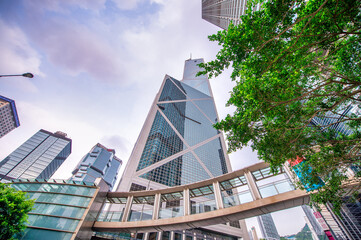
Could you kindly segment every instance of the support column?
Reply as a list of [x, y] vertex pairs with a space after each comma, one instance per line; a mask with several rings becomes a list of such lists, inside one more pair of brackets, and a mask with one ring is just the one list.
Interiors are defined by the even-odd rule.
[[215, 197], [217, 209], [221, 209], [225, 207], [224, 206], [223, 202], [220, 188], [219, 183], [220, 182], [214, 182], [212, 183]]
[[174, 235], [175, 237], [174, 231], [171, 231], [170, 234], [170, 240], [174, 240]]
[[[293, 180], [293, 176], [294, 176], [292, 173], [292, 171], [289, 167], [288, 163], [284, 163], [283, 166], [284, 169], [288, 177], [291, 181]], [[297, 176], [296, 177], [297, 179]]]
[[133, 198], [133, 196], [128, 196], [126, 204], [124, 210], [123, 215], [121, 220], [122, 222], [126, 222], [128, 219], [129, 214], [131, 209]]
[[158, 232], [157, 236], [157, 240], [162, 240], [162, 233], [164, 232]]
[[246, 170], [244, 173], [245, 178], [246, 176], [247, 183], [249, 187], [251, 194], [254, 200], [257, 200], [262, 198], [256, 183], [252, 174], [250, 171]]
[[149, 240], [149, 232], [145, 232], [143, 238], [143, 240]]
[[158, 192], [155, 196], [155, 199], [153, 209], [152, 220], [157, 220], [159, 217], [160, 202], [161, 198], [161, 194], [159, 193]]
[[183, 204], [184, 212], [184, 216], [189, 215], [190, 215], [190, 196], [189, 189], [184, 189], [183, 192]]

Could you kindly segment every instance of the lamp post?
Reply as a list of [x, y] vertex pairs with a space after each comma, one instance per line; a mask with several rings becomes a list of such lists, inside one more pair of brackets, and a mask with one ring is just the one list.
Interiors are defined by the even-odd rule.
[[29, 78], [33, 78], [35, 76], [31, 73], [23, 73], [25, 74], [10, 75], [0, 75], [0, 77], [9, 77], [20, 76]]

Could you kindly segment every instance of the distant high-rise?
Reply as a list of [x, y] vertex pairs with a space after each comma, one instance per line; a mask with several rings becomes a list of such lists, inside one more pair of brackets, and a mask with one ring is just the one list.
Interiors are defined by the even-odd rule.
[[67, 138], [65, 133], [59, 132], [52, 133], [41, 129], [34, 135], [8, 156], [0, 163], [0, 178], [3, 181], [14, 179], [49, 179], [71, 153], [71, 146], [72, 142], [71, 139]]
[[19, 126], [20, 126], [20, 124], [16, 108], [15, 101], [13, 100], [0, 95], [0, 138]]
[[312, 226], [309, 226], [310, 230], [317, 236], [321, 236], [324, 235], [324, 232], [322, 228], [319, 223], [314, 216], [313, 211], [310, 207], [306, 205], [302, 205], [302, 208], [305, 214], [306, 214], [306, 218], [307, 218], [306, 222], [310, 224]]
[[258, 222], [261, 229], [262, 234], [265, 239], [270, 240], [279, 240], [280, 238], [277, 229], [275, 225], [272, 217], [271, 214], [263, 214], [265, 215], [257, 216], [257, 218]]
[[[230, 162], [226, 153], [226, 145], [222, 134], [212, 126], [218, 121], [218, 117], [209, 81], [207, 75], [195, 76], [201, 70], [197, 65], [203, 62], [203, 59], [189, 59], [185, 63], [183, 78], [180, 82], [166, 74], [159, 92], [156, 96], [123, 174], [117, 191], [136, 191], [148, 189], [158, 189], [187, 184], [215, 177], [231, 171]], [[240, 221], [241, 225], [237, 222], [218, 227], [218, 234], [227, 234], [229, 239], [234, 239], [231, 233], [237, 232], [237, 237], [249, 238], [244, 221]], [[197, 234], [206, 235], [215, 230], [209, 227], [197, 230]], [[172, 206], [179, 204], [175, 201]]]
[[[202, 0], [202, 19], [203, 19], [223, 29], [227, 29], [231, 22], [236, 25], [240, 22], [240, 16], [244, 15], [246, 11], [247, 0]], [[259, 6], [255, 9], [255, 10], [259, 10]]]
[[122, 160], [121, 160], [115, 156], [115, 149], [109, 149], [98, 143], [92, 148], [90, 152], [85, 155], [82, 160], [78, 165], [73, 172], [72, 180], [88, 182], [94, 182], [97, 178], [101, 178], [112, 188], [114, 185], [118, 176], [118, 171], [122, 164]]

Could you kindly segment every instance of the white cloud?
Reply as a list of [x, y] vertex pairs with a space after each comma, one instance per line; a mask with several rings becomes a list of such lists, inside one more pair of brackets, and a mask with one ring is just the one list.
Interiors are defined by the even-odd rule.
[[37, 14], [42, 11], [49, 11], [65, 13], [70, 13], [69, 9], [67, 8], [72, 7], [76, 7], [81, 8], [87, 10], [96, 11], [96, 12], [104, 8], [106, 0], [68, 0], [64, 1], [48, 0], [34, 0], [30, 1], [25, 1], [26, 6], [32, 10]]
[[141, 0], [112, 0], [112, 2], [114, 2], [119, 9], [124, 10], [130, 10], [135, 9]]
[[[10, 74], [21, 74], [27, 72], [31, 72], [36, 75], [45, 76], [40, 70], [41, 58], [37, 51], [33, 48], [31, 46], [26, 36], [22, 30], [15, 26], [6, 25], [0, 18], [0, 31], [2, 35], [0, 39], [0, 50], [1, 54], [0, 63], [0, 73], [5, 75]], [[4, 78], [1, 79], [3, 83], [6, 82], [6, 84], [13, 85], [24, 91], [35, 92], [37, 91], [37, 89], [32, 82], [27, 79], [12, 78], [8, 80]]]
[[127, 139], [121, 136], [117, 135], [112, 135], [108, 136], [105, 136], [102, 138], [100, 143], [105, 145], [108, 148], [117, 150], [116, 151], [116, 155], [119, 156], [118, 153], [120, 154], [125, 152], [129, 152], [129, 150], [131, 147], [131, 145]]
[[118, 54], [108, 41], [100, 35], [91, 31], [87, 26], [78, 24], [74, 22], [64, 20], [60, 21], [54, 20], [49, 20], [51, 23], [39, 23], [38, 29], [31, 33], [32, 39], [45, 53], [51, 62], [58, 67], [62, 67], [69, 75], [75, 76], [81, 73], [87, 73], [98, 79], [105, 81], [111, 81], [115, 79], [122, 79], [122, 64]]

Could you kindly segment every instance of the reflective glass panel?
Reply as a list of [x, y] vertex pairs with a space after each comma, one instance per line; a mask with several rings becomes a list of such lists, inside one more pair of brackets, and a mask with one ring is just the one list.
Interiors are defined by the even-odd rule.
[[145, 146], [137, 169], [138, 170], [142, 169], [153, 164], [170, 156], [183, 150], [183, 142], [174, 131], [171, 127], [161, 115], [159, 112], [157, 112], [153, 123]]
[[175, 86], [173, 82], [169, 79], [167, 79], [164, 85], [159, 101], [164, 101], [181, 100], [186, 99], [186, 97], [177, 86]]
[[28, 196], [32, 199], [36, 199], [36, 202], [40, 202], [57, 203], [67, 205], [80, 206], [84, 207], [88, 206], [89, 202], [90, 202], [91, 198], [76, 196], [66, 195], [47, 193], [27, 193]]
[[178, 193], [165, 194], [161, 196], [161, 201], [159, 213], [159, 219], [169, 218], [180, 217], [178, 216], [183, 216], [184, 212], [183, 213], [184, 210], [183, 205], [184, 207], [183, 200], [183, 196], [182, 192], [178, 192]]
[[193, 101], [202, 111], [212, 122], [212, 123], [216, 123], [218, 121], [217, 116], [213, 99], [204, 100], [195, 100]]
[[79, 222], [79, 220], [66, 219], [64, 218], [46, 216], [36, 215], [29, 214], [28, 221], [29, 221], [28, 225], [30, 226], [47, 228], [54, 229], [62, 230], [73, 231], [75, 230]]
[[74, 207], [58, 205], [51, 204], [35, 203], [33, 209], [32, 211], [31, 209], [31, 213], [38, 213], [48, 215], [59, 216], [75, 218], [81, 218], [85, 211], [85, 209], [83, 208]]
[[218, 132], [213, 126], [213, 124], [210, 119], [207, 118], [191, 101], [186, 102], [185, 117], [184, 138], [187, 143], [192, 146], [214, 136], [218, 134]]
[[217, 209], [214, 193], [212, 185], [208, 185], [210, 186], [207, 186], [195, 189], [190, 189], [190, 196], [191, 214], [195, 214], [200, 213], [212, 211]]
[[188, 99], [196, 99], [209, 98], [209, 96], [189, 86], [188, 85], [181, 82], [178, 83], [183, 87], [183, 89], [184, 91], [187, 96]]
[[70, 240], [73, 234], [72, 233], [68, 233], [62, 232], [52, 231], [40, 229], [27, 228], [24, 230], [24, 234], [21, 239], [38, 239], [38, 240], [42, 239], [61, 240]]
[[152, 219], [154, 202], [154, 196], [147, 196], [145, 197], [134, 197], [132, 203], [131, 210], [128, 217], [128, 221], [133, 221], [150, 220]]
[[227, 172], [226, 161], [225, 163], [224, 153], [223, 149], [220, 143], [220, 140], [221, 139], [217, 138], [199, 147], [194, 150], [195, 153], [200, 159], [211, 173], [215, 176], [219, 176]]

